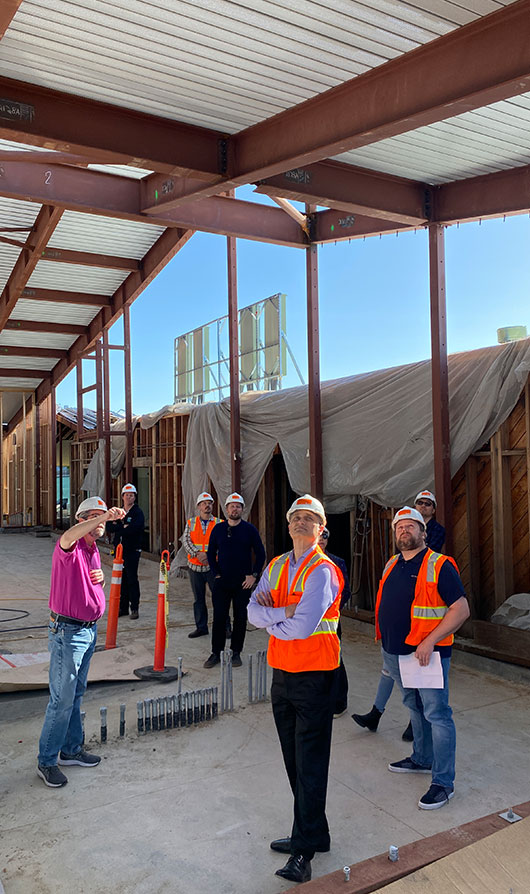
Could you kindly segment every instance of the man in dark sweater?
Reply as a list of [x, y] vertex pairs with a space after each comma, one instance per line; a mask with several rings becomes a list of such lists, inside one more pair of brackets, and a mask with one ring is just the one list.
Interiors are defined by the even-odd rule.
[[231, 602], [233, 606], [233, 631], [231, 641], [233, 668], [242, 666], [241, 656], [246, 632], [247, 608], [252, 588], [259, 577], [265, 562], [265, 551], [257, 529], [251, 524], [241, 519], [245, 501], [238, 493], [231, 493], [225, 501], [227, 524], [216, 525], [211, 533], [207, 553], [208, 564], [214, 574], [212, 600], [214, 613], [212, 631], [212, 653], [204, 664], [204, 668], [211, 668], [220, 662], [220, 653], [225, 649], [226, 635], [226, 625]]
[[[343, 574], [344, 582], [340, 606], [341, 611], [351, 598], [351, 594], [348, 571], [344, 559], [329, 552], [328, 545], [330, 534], [328, 527], [324, 527], [319, 539], [318, 543], [320, 547], [339, 568]], [[340, 664], [337, 675], [337, 681], [336, 698], [334, 710], [334, 719], [341, 716], [347, 711], [348, 680], [346, 671], [343, 660], [341, 647], [341, 653]], [[339, 619], [337, 633], [341, 641], [341, 624]]]
[[123, 570], [121, 587], [119, 616], [129, 615], [129, 605], [130, 607], [130, 618], [136, 620], [139, 616], [140, 589], [138, 577], [138, 567], [141, 554], [142, 541], [145, 525], [145, 521], [143, 512], [136, 501], [137, 493], [136, 487], [131, 483], [126, 483], [122, 489], [122, 498], [125, 515], [123, 520], [107, 524], [107, 531], [112, 535], [114, 548], [121, 542], [123, 549]]
[[419, 493], [415, 500], [414, 507], [419, 511], [423, 518], [426, 526], [426, 546], [436, 552], [441, 552], [445, 539], [445, 528], [435, 519], [436, 507], [436, 500], [435, 495], [431, 492], [424, 490]]

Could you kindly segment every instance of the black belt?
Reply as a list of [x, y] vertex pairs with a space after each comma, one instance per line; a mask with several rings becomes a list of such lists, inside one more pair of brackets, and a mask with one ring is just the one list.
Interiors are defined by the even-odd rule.
[[90, 621], [84, 621], [70, 617], [55, 613], [56, 612], [51, 611], [50, 614], [52, 620], [56, 622], [65, 623], [86, 628], [90, 628], [94, 626], [97, 622], [96, 620]]

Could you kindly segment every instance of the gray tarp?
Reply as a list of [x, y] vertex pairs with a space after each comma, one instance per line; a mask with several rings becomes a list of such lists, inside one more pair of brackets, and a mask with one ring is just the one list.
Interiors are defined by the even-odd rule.
[[[356, 495], [367, 497], [384, 506], [398, 506], [412, 501], [419, 489], [433, 489], [433, 458], [430, 360], [322, 383], [324, 502], [329, 513], [352, 509]], [[468, 456], [490, 438], [514, 408], [530, 370], [530, 338], [512, 343], [449, 356], [451, 463], [452, 475], [461, 467]], [[277, 443], [280, 447], [292, 488], [298, 495], [310, 490], [307, 386], [276, 392], [244, 393], [241, 398], [242, 491], [249, 508]], [[217, 404], [209, 403], [198, 406], [178, 404], [140, 418], [142, 428], [152, 427], [164, 414], [190, 413], [183, 479], [184, 500], [187, 514], [193, 513], [197, 494], [207, 487], [209, 476], [222, 500], [230, 491], [230, 421], [229, 400]], [[97, 494], [102, 477], [102, 451], [96, 453], [82, 487]], [[120, 437], [112, 458], [112, 474], [117, 476], [124, 458], [117, 453], [125, 447]]]
[[[327, 382], [322, 385], [324, 504], [329, 512], [343, 512], [353, 507], [355, 495], [363, 495], [384, 506], [399, 506], [411, 501], [421, 488], [434, 488], [431, 393], [431, 361], [421, 362]], [[449, 356], [449, 374], [451, 445], [451, 469], [453, 475], [472, 452], [486, 442], [514, 408], [530, 370], [530, 339]], [[249, 508], [277, 443], [281, 449], [291, 486], [298, 495], [310, 490], [307, 386], [272, 393], [244, 393], [241, 400], [242, 492]], [[195, 407], [189, 422], [183, 484], [186, 512], [192, 513], [197, 494], [207, 486], [209, 475], [221, 499], [230, 492], [230, 424], [229, 401]]]

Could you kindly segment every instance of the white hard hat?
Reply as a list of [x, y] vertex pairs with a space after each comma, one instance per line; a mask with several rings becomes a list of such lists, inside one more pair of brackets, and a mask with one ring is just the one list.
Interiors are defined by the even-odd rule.
[[197, 498], [196, 504], [197, 506], [200, 502], [207, 501], [214, 501], [212, 495], [207, 492], [202, 492]]
[[75, 516], [77, 521], [83, 513], [95, 510], [101, 510], [106, 513], [107, 509], [107, 506], [103, 499], [97, 496], [93, 496], [82, 501], [77, 510]]
[[421, 526], [423, 531], [425, 527], [425, 522], [420, 512], [414, 508], [405, 505], [403, 508], [397, 511], [392, 521], [392, 526], [395, 532], [395, 527], [398, 521], [403, 520], [412, 520], [418, 522]]
[[305, 494], [295, 500], [286, 514], [289, 523], [292, 515], [299, 510], [307, 510], [314, 513], [320, 517], [322, 524], [326, 525], [326, 515], [322, 503], [311, 495]]
[[225, 501], [225, 507], [231, 503], [238, 503], [244, 506], [245, 504], [243, 497], [239, 493], [234, 492], [227, 497]]
[[132, 493], [136, 494], [137, 490], [135, 486], [131, 483], [128, 483], [123, 486], [121, 493], [122, 495], [125, 493]]
[[414, 501], [416, 504], [419, 499], [427, 499], [431, 501], [436, 508], [436, 500], [435, 495], [431, 492], [426, 490], [419, 492]]

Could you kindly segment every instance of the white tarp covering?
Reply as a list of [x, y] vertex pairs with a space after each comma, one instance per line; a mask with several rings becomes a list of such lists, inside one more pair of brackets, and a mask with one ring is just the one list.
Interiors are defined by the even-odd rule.
[[[352, 509], [356, 495], [363, 495], [384, 506], [399, 506], [412, 500], [420, 488], [434, 488], [431, 392], [431, 361], [422, 362], [331, 381], [322, 385], [324, 504], [329, 513]], [[452, 475], [461, 467], [468, 456], [486, 442], [514, 408], [530, 370], [530, 338], [512, 343], [449, 356], [449, 378]], [[249, 508], [277, 443], [281, 449], [291, 486], [298, 495], [310, 490], [307, 386], [271, 393], [244, 393], [241, 402], [242, 493]], [[189, 422], [183, 484], [186, 511], [192, 513], [197, 494], [206, 487], [209, 475], [222, 502], [231, 489], [230, 466], [229, 401], [195, 407]]]

